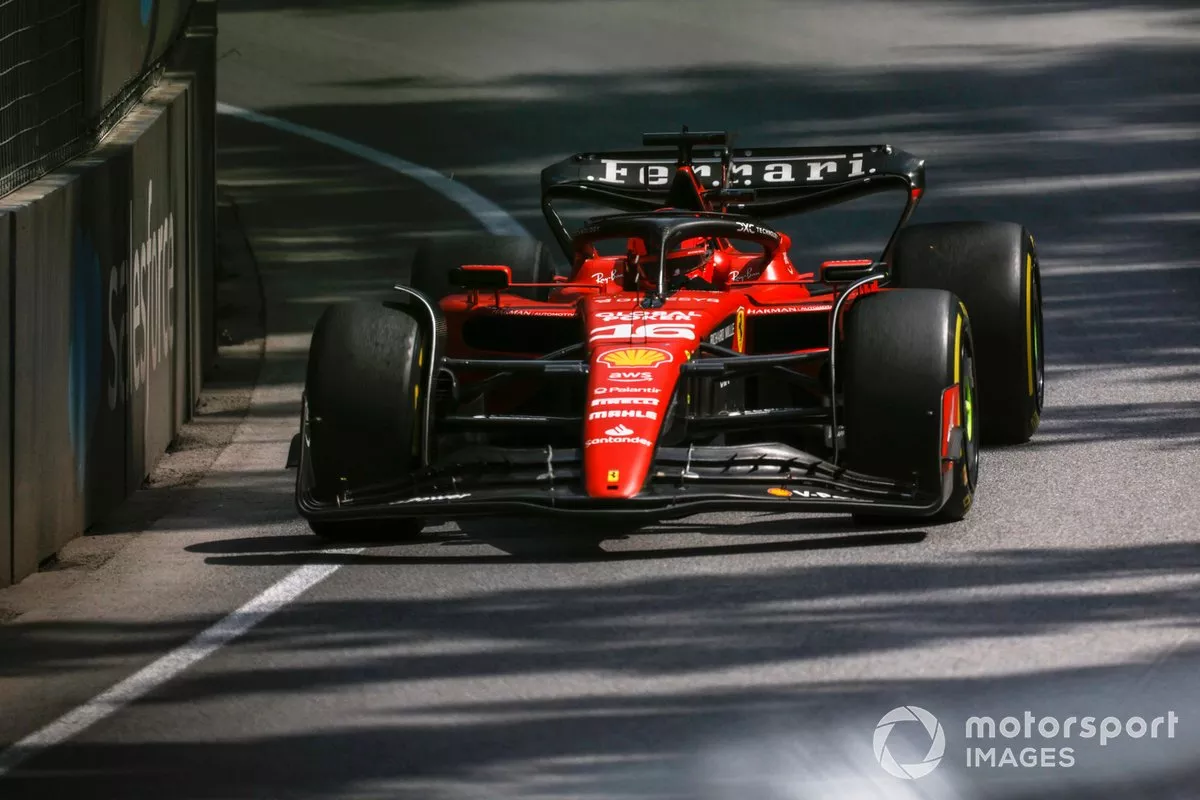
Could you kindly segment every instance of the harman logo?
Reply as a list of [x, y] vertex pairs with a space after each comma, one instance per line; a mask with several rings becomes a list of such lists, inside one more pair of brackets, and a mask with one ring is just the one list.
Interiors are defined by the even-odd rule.
[[613, 368], [642, 367], [656, 367], [660, 364], [670, 362], [673, 356], [667, 351], [656, 348], [629, 348], [631, 349], [611, 350], [599, 356], [598, 360]]

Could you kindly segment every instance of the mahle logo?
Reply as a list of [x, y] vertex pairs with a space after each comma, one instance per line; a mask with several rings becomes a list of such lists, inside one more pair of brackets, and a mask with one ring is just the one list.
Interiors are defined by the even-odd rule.
[[[944, 730], [935, 716], [925, 709], [915, 706], [901, 706], [893, 709], [883, 716], [876, 726], [873, 738], [873, 751], [878, 762], [890, 775], [907, 780], [913, 780], [926, 776], [936, 768], [942, 759], [946, 746]], [[897, 723], [921, 723], [931, 742], [924, 758], [914, 763], [901, 764], [894, 757], [888, 748], [888, 739]]]

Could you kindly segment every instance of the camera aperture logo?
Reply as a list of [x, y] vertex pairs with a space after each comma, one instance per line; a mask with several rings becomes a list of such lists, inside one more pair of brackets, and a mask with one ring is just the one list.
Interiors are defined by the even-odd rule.
[[[1070, 768], [1078, 764], [1076, 748], [1080, 745], [1108, 748], [1117, 740], [1175, 739], [1179, 716], [1173, 709], [1154, 717], [1134, 716], [1130, 717], [1077, 715], [1063, 717], [1040, 715], [1026, 709], [1023, 714], [1000, 717], [971, 715], [965, 720], [964, 735], [965, 768]], [[907, 705], [892, 709], [880, 719], [874, 730], [873, 749], [876, 760], [883, 769], [897, 778], [913, 780], [929, 775], [946, 755], [946, 737], [943, 727], [933, 714], [918, 706]], [[895, 727], [907, 726], [900, 747], [889, 748], [889, 740]], [[929, 746], [923, 758], [916, 758], [920, 748], [925, 746], [926, 736]], [[895, 752], [912, 763], [901, 763]]]
[[[902, 706], [893, 709], [883, 716], [876, 726], [873, 738], [873, 749], [877, 761], [888, 773], [899, 778], [910, 780], [921, 778], [933, 771], [941, 761], [945, 751], [946, 743], [944, 730], [937, 718], [930, 712], [918, 706]], [[897, 724], [914, 722], [923, 725], [930, 741], [929, 747], [923, 759], [914, 763], [902, 764], [897, 761], [888, 748], [887, 743], [889, 737]]]

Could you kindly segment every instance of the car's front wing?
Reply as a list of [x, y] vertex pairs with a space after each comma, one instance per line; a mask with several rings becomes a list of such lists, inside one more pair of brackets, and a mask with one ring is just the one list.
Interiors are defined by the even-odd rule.
[[880, 514], [918, 517], [934, 515], [949, 497], [951, 486], [948, 471], [940, 492], [920, 491], [912, 484], [852, 472], [788, 446], [776, 444], [717, 447], [658, 447], [649, 479], [640, 494], [628, 499], [590, 498], [583, 489], [581, 449], [472, 447], [447, 456], [406, 481], [376, 486], [322, 500], [314, 494], [309, 450], [300, 443], [296, 499], [300, 514], [312, 520], [360, 520], [415, 517], [446, 518], [479, 515], [555, 514], [656, 520], [682, 517], [703, 512], [740, 510], [753, 511]]

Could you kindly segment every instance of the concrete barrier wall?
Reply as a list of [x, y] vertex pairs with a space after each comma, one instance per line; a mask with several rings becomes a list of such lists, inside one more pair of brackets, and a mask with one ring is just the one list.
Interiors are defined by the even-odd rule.
[[[185, 48], [171, 55], [175, 71], [141, 99], [92, 153], [0, 200], [0, 398], [12, 412], [0, 414], [0, 585], [23, 578], [70, 539], [101, 519], [140, 486], [194, 407], [201, 372], [195, 366], [205, 342], [211, 343], [211, 292], [201, 284], [212, 279], [213, 198], [211, 161], [196, 157], [211, 151], [214, 107], [210, 101], [215, 81], [214, 46]], [[157, 1], [157, 13], [167, 20], [188, 3]], [[159, 41], [151, 30], [146, 42]]]
[[0, 494], [0, 587], [11, 580], [13, 574], [12, 479], [12, 437], [11, 388], [12, 366], [10, 333], [12, 320], [11, 288], [12, 280], [12, 233], [13, 215], [0, 210], [0, 413]]

